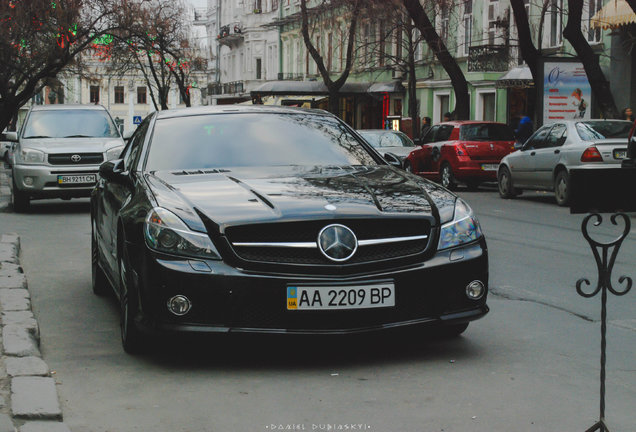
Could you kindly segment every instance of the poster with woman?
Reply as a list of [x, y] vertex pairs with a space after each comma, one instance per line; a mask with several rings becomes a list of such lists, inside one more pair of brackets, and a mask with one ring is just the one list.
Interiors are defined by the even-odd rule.
[[543, 122], [548, 123], [565, 119], [591, 119], [590, 105], [591, 101], [591, 88], [582, 63], [576, 62], [544, 62]]

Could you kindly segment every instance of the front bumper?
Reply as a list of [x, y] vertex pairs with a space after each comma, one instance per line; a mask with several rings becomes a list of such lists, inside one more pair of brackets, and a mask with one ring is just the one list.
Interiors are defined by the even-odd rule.
[[[486, 245], [483, 238], [478, 242], [458, 248], [440, 252], [427, 261], [401, 268], [369, 274], [346, 276], [316, 276], [281, 274], [259, 274], [238, 269], [217, 261], [198, 261], [178, 259], [155, 253], [144, 247], [143, 255], [136, 266], [141, 306], [134, 323], [144, 331], [216, 333], [225, 332], [303, 334], [347, 334], [418, 325], [449, 325], [463, 323], [481, 318], [487, 313], [488, 262]], [[340, 286], [350, 284], [367, 284], [389, 280], [395, 281], [395, 306], [387, 308], [335, 310], [287, 310], [287, 285], [303, 284]], [[175, 316], [168, 311], [167, 300], [177, 294], [188, 296], [192, 304], [192, 310], [184, 316]], [[479, 279], [486, 287], [486, 293], [480, 300], [469, 300], [465, 293], [466, 284]], [[209, 271], [194, 270], [207, 267]]]
[[[13, 174], [16, 187], [21, 191], [28, 194], [32, 198], [61, 198], [88, 197], [96, 182], [66, 185], [60, 185], [58, 182], [58, 175], [94, 175], [96, 180], [98, 176], [99, 165], [58, 166], [36, 165], [16, 165], [13, 166]], [[24, 181], [27, 177], [31, 180], [28, 182]]]

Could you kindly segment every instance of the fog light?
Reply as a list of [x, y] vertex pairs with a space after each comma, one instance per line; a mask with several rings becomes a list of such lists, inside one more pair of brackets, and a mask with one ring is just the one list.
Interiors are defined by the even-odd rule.
[[485, 285], [480, 281], [476, 280], [469, 283], [466, 287], [466, 294], [469, 299], [474, 300], [479, 300], [484, 296], [485, 292]]
[[34, 183], [34, 178], [29, 176], [25, 176], [23, 180], [24, 184], [27, 186], [32, 186]]
[[192, 305], [191, 304], [190, 300], [186, 297], [182, 295], [176, 295], [168, 300], [167, 305], [171, 313], [178, 316], [182, 316], [186, 314], [190, 311]]

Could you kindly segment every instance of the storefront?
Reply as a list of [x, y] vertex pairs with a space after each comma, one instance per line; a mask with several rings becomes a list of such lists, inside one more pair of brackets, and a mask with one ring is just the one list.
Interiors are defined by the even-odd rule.
[[535, 113], [536, 105], [536, 91], [529, 66], [516, 66], [496, 80], [496, 89], [507, 89], [507, 114], [506, 123], [515, 128], [516, 128], [521, 118], [528, 115], [536, 125]]
[[[358, 83], [353, 82], [344, 84], [339, 93], [339, 117], [356, 129], [376, 129], [381, 128], [385, 125], [386, 116], [392, 113], [391, 107], [399, 106], [400, 113], [404, 89], [399, 82], [377, 83]], [[329, 99], [326, 85], [321, 81], [283, 81], [266, 82], [251, 92], [252, 101], [259, 103], [302, 106], [327, 110], [329, 105]], [[271, 97], [275, 97], [275, 103], [270, 103]]]

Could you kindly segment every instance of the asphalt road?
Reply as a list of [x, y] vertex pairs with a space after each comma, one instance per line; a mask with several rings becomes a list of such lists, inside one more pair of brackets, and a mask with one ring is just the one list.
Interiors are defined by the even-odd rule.
[[[120, 346], [116, 301], [93, 296], [90, 286], [90, 227], [87, 200], [34, 202], [30, 214], [0, 213], [0, 232], [17, 232], [22, 240], [23, 260], [40, 329], [43, 357], [54, 372], [66, 424], [75, 432], [165, 431], [176, 432], [256, 432], [278, 430], [364, 430], [380, 432], [441, 431], [584, 431], [598, 419], [600, 322], [600, 298], [584, 299], [576, 294], [575, 283], [582, 276], [596, 284], [596, 267], [589, 247], [579, 231], [583, 215], [573, 215], [555, 205], [552, 194], [530, 193], [511, 201], [501, 200], [493, 189], [460, 193], [476, 210], [488, 240], [491, 260], [491, 314], [472, 324], [461, 338], [442, 340], [409, 333], [340, 338], [200, 338], [185, 342], [166, 340], [157, 352], [142, 356], [125, 355]], [[634, 431], [636, 394], [636, 290], [609, 301], [607, 404], [606, 417], [611, 430]], [[636, 232], [634, 228], [620, 251], [613, 278], [625, 274], [636, 279]], [[600, 228], [599, 238], [608, 239], [612, 231], [605, 222]]]

